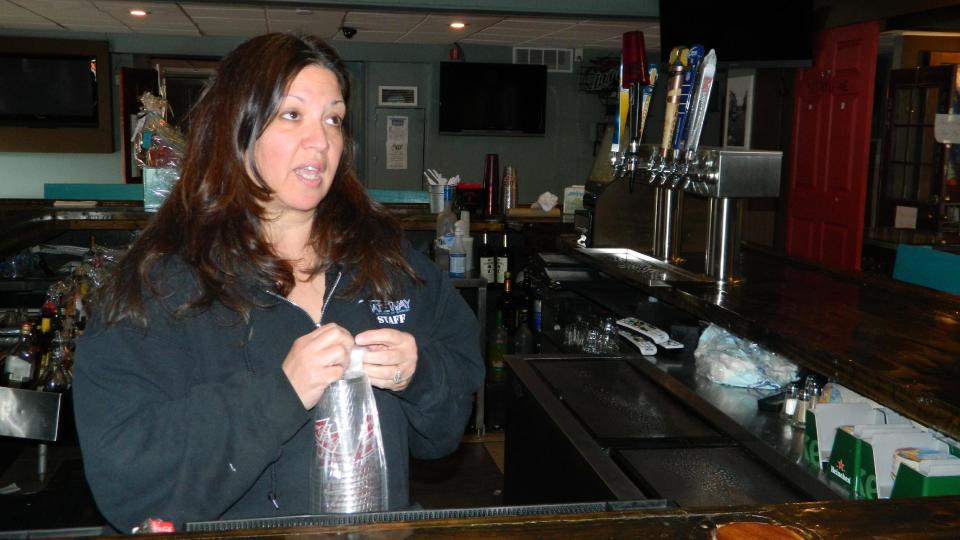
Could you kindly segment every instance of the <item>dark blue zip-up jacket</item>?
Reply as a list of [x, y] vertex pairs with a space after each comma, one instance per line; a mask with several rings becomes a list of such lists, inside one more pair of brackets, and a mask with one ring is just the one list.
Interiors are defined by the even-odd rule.
[[[160, 290], [174, 294], [147, 300], [148, 326], [144, 329], [128, 321], [106, 327], [94, 318], [77, 344], [74, 386], [75, 415], [87, 479], [102, 515], [121, 532], [127, 532], [150, 516], [170, 520], [179, 528], [186, 522], [305, 514], [309, 512], [309, 474], [313, 446], [310, 411], [305, 410], [280, 366], [294, 340], [316, 328], [306, 311], [265, 291], [254, 291], [257, 302], [267, 306], [253, 309], [248, 323], [221, 305], [182, 317], [173, 316], [173, 310], [194, 293], [191, 274], [182, 263], [171, 262], [161, 272]], [[390, 510], [409, 506], [408, 457], [439, 458], [456, 449], [471, 411], [473, 393], [480, 387], [484, 374], [477, 318], [448, 280], [429, 259], [405, 245], [405, 256], [424, 284], [405, 280], [402, 295], [393, 303], [377, 303], [361, 296], [344, 298], [337, 294], [349, 285], [349, 269], [327, 274], [327, 290], [336, 289], [323, 314], [322, 323], [336, 323], [354, 334], [373, 328], [392, 328], [414, 334], [418, 349], [418, 368], [408, 387], [400, 392], [375, 390], [387, 463]]]

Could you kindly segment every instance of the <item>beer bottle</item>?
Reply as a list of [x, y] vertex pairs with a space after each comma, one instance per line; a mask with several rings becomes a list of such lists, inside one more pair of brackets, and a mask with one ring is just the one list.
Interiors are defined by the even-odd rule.
[[488, 382], [494, 383], [503, 381], [504, 377], [504, 357], [507, 353], [508, 343], [509, 338], [507, 330], [503, 322], [503, 316], [502, 312], [498, 310], [496, 314], [496, 324], [491, 333], [488, 349]]
[[0, 384], [13, 388], [31, 388], [36, 380], [38, 367], [40, 360], [40, 352], [33, 333], [33, 325], [28, 321], [24, 321], [21, 325], [20, 338], [4, 359], [2, 375], [0, 373]]
[[496, 283], [499, 285], [504, 285], [504, 276], [510, 271], [509, 264], [509, 259], [508, 236], [505, 231], [502, 238], [502, 244], [496, 255]]
[[488, 233], [484, 232], [482, 236], [481, 244], [479, 248], [479, 275], [487, 280], [488, 285], [496, 283], [496, 266], [494, 250], [493, 246], [489, 242]]

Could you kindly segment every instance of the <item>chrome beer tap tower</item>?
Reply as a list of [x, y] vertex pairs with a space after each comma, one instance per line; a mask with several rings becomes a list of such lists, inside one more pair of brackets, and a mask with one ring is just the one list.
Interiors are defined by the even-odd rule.
[[738, 282], [738, 269], [742, 200], [746, 198], [779, 196], [782, 152], [698, 147], [716, 69], [716, 54], [712, 49], [705, 56], [703, 47], [698, 45], [687, 48], [677, 47], [671, 52], [667, 91], [667, 103], [662, 141], [659, 146], [640, 144], [648, 106], [643, 97], [651, 95], [656, 76], [655, 67], [650, 66], [647, 77], [628, 77], [628, 37], [624, 34], [624, 61], [621, 99], [629, 105], [620, 107], [621, 115], [627, 111], [622, 126], [629, 129], [629, 143], [622, 145], [615, 144], [611, 150], [611, 165], [616, 179], [626, 181], [632, 194], [636, 182], [654, 187], [653, 229], [651, 250], [654, 258], [672, 265], [682, 265], [685, 261], [680, 257], [681, 221], [684, 194], [707, 198], [708, 210], [704, 274], [712, 280], [722, 283]]

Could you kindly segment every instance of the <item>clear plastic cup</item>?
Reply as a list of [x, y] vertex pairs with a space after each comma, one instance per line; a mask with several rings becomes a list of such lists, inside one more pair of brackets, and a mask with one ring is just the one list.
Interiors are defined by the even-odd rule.
[[311, 471], [311, 511], [316, 514], [385, 511], [388, 503], [386, 463], [376, 404], [371, 386], [365, 374], [360, 372], [351, 372], [327, 387], [315, 410], [314, 419], [315, 449]]

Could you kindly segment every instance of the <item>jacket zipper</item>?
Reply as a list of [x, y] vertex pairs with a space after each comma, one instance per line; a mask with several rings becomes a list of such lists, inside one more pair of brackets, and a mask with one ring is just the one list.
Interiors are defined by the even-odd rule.
[[[320, 327], [327, 307], [333, 296], [342, 276], [342, 272], [338, 272], [337, 276], [332, 286], [328, 292], [322, 304], [319, 320], [315, 322], [307, 311], [297, 304], [287, 298], [272, 291], [268, 290], [265, 292], [287, 303], [301, 311], [304, 315], [314, 323], [315, 327]], [[267, 495], [268, 499], [277, 512], [281, 509], [277, 496], [277, 486], [276, 463], [271, 466], [271, 488]], [[280, 453], [282, 454], [282, 448]]]
[[331, 288], [327, 293], [322, 305], [319, 320], [314, 322], [307, 311], [297, 304], [287, 298], [272, 291], [268, 290], [265, 292], [285, 302], [298, 309], [306, 315], [316, 327], [322, 326], [322, 321], [328, 305], [331, 300], [336, 289], [342, 277], [342, 272], [339, 272]]

